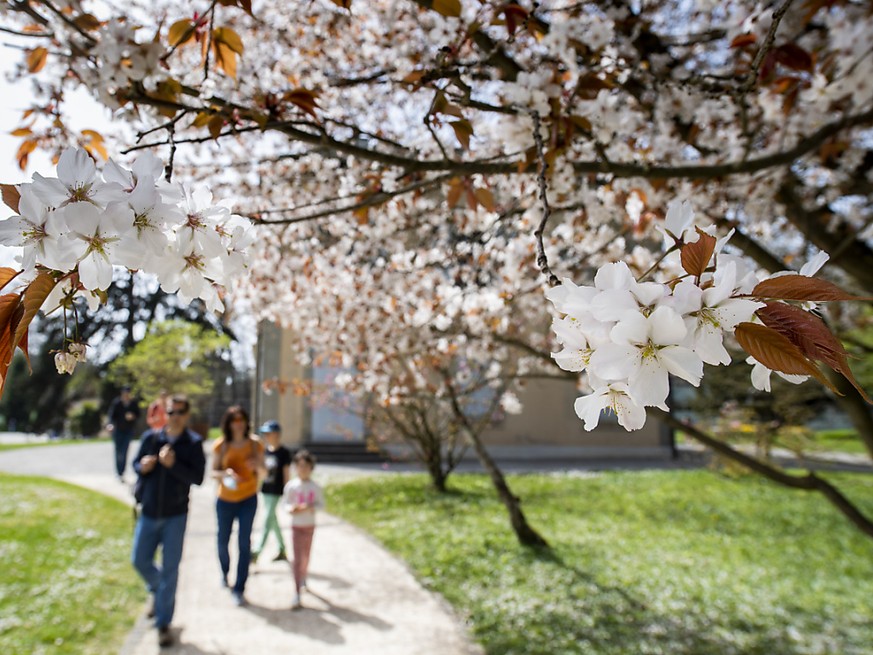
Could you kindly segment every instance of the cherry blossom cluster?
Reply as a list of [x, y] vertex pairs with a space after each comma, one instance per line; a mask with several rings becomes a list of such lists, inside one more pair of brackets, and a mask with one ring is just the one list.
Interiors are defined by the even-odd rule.
[[[637, 430], [645, 424], [647, 406], [668, 410], [669, 376], [674, 375], [697, 387], [704, 373], [703, 364], [726, 365], [732, 361], [723, 341], [741, 322], [753, 322], [755, 311], [765, 305], [748, 297], [759, 280], [743, 260], [721, 252], [729, 236], [717, 241], [712, 258], [718, 263], [701, 276], [684, 275], [666, 283], [636, 280], [626, 262], [608, 263], [598, 269], [592, 286], [577, 286], [568, 279], [545, 293], [561, 316], [553, 321], [553, 330], [563, 350], [551, 355], [563, 370], [585, 373], [592, 392], [575, 400], [575, 410], [587, 430], [594, 430], [604, 409], [611, 411], [626, 430]], [[682, 244], [695, 243], [703, 231], [692, 225], [693, 213], [688, 204], [673, 201], [668, 209], [664, 234], [667, 245], [677, 253]], [[754, 365], [751, 382], [756, 388], [769, 391], [770, 369], [750, 357], [748, 362]], [[810, 262], [800, 273], [812, 274], [828, 257], [822, 255]], [[796, 384], [806, 377], [778, 374]]]
[[[165, 292], [176, 293], [184, 303], [200, 298], [211, 312], [224, 309], [218, 286], [226, 286], [246, 268], [246, 248], [254, 241], [250, 221], [232, 213], [227, 206], [212, 203], [212, 193], [205, 189], [192, 190], [161, 180], [163, 162], [152, 154], [143, 154], [127, 169], [110, 159], [100, 175], [94, 162], [82, 148], [64, 150], [57, 164], [57, 178], [34, 174], [32, 183], [19, 185], [18, 214], [0, 222], [0, 244], [21, 248], [21, 263], [25, 277], [39, 269], [53, 271], [57, 282], [41, 307], [46, 313], [71, 304], [75, 296], [84, 296], [92, 306], [99, 302], [99, 293], [110, 286], [115, 266], [155, 274]], [[69, 371], [84, 354], [72, 348], [58, 368]]]

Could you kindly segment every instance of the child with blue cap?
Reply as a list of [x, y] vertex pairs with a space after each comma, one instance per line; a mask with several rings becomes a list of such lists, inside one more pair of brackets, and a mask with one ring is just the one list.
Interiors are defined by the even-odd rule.
[[252, 552], [252, 563], [256, 562], [266, 543], [270, 534], [275, 535], [279, 551], [273, 561], [287, 560], [285, 545], [283, 537], [276, 514], [276, 508], [282, 497], [284, 488], [290, 478], [290, 466], [292, 459], [290, 451], [280, 443], [281, 433], [281, 427], [277, 421], [271, 420], [261, 425], [258, 430], [266, 442], [266, 449], [264, 459], [267, 471], [267, 475], [263, 482], [261, 489], [265, 518], [263, 530], [259, 544]]

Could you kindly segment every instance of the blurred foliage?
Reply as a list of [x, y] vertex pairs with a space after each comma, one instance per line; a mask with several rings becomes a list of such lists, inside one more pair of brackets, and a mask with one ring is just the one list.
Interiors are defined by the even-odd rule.
[[180, 321], [167, 321], [153, 324], [144, 338], [126, 353], [112, 362], [108, 367], [107, 378], [116, 385], [130, 385], [134, 395], [146, 399], [154, 399], [162, 390], [188, 395], [195, 407], [213, 393], [215, 383], [212, 373], [213, 365], [229, 358], [230, 337], [199, 325]]

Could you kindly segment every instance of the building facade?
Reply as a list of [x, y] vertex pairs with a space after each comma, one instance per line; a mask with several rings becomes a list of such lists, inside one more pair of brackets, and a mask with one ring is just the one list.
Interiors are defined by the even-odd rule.
[[[649, 420], [641, 431], [627, 432], [611, 417], [603, 416], [597, 429], [590, 432], [584, 431], [582, 421], [574, 414], [573, 403], [579, 393], [571, 380], [538, 380], [528, 383], [519, 396], [525, 410], [519, 415], [507, 415], [494, 422], [483, 434], [483, 439], [493, 456], [502, 460], [623, 459], [670, 459], [673, 455], [673, 433], [659, 421]], [[315, 401], [308, 393], [308, 384], [325, 382], [333, 370], [328, 367], [303, 366], [293, 357], [295, 337], [292, 332], [265, 322], [259, 326], [256, 379], [254, 384], [253, 413], [257, 422], [274, 419], [283, 425], [283, 443], [293, 447], [327, 444], [365, 442], [367, 427], [359, 412], [340, 409], [344, 400], [341, 393], [334, 395], [335, 402]], [[405, 451], [404, 445], [391, 443], [384, 446], [391, 454], [402, 457]]]

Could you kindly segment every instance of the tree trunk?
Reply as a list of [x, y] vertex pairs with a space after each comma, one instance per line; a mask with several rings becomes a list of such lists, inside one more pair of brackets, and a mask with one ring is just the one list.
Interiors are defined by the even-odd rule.
[[444, 493], [447, 491], [446, 482], [448, 474], [444, 468], [440, 451], [439, 450], [439, 444], [436, 450], [426, 449], [424, 453], [425, 465], [431, 480], [432, 485], [437, 492]]
[[510, 522], [519, 542], [523, 545], [539, 548], [549, 548], [547, 541], [529, 525], [521, 508], [520, 499], [512, 493], [500, 469], [491, 457], [481, 440], [473, 431], [468, 429], [467, 433], [472, 442], [480, 462], [487, 471], [501, 501], [506, 508], [510, 518]]
[[856, 389], [843, 376], [825, 368], [825, 374], [829, 379], [843, 395], [834, 396], [838, 405], [848, 415], [860, 438], [867, 450], [869, 455], [873, 458], [873, 413], [870, 406]]

